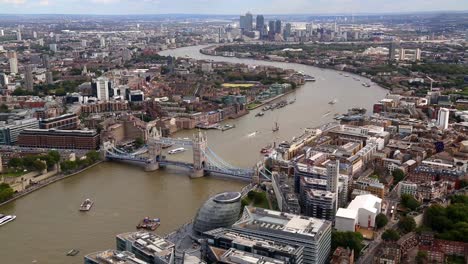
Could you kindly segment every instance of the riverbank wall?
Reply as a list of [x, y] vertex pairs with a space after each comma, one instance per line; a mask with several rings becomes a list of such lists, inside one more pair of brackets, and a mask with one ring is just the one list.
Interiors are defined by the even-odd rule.
[[23, 191], [15, 193], [12, 198], [8, 199], [8, 200], [1, 203], [0, 202], [0, 206], [2, 206], [11, 202], [15, 200], [23, 197], [33, 192], [51, 184], [61, 180], [69, 177], [74, 176], [83, 172], [98, 165], [104, 161], [99, 161], [87, 167], [73, 173], [69, 174], [60, 174], [53, 176], [50, 177], [37, 182], [36, 183], [33, 187], [28, 188]]
[[377, 84], [382, 88], [389, 90], [393, 89], [392, 88], [383, 83], [376, 80], [372, 80], [372, 76], [368, 76], [360, 75], [357, 73], [350, 71], [345, 68], [343, 70], [339, 70], [335, 68], [324, 65], [318, 64], [309, 64], [301, 62], [293, 61], [291, 61], [286, 58], [283, 60], [279, 61], [265, 58], [265, 57], [260, 58], [256, 57], [248, 56], [242, 55], [244, 56], [239, 56], [235, 55], [238, 53], [234, 52], [233, 56], [227, 56], [216, 52], [215, 49], [219, 45], [215, 45], [207, 47], [206, 47], [199, 50], [201, 54], [203, 54], [209, 56], [213, 56], [230, 58], [247, 59], [262, 60], [260, 61], [274, 62], [295, 63], [319, 68], [324, 69], [332, 70], [340, 72], [346, 72], [351, 74], [355, 74], [365, 78], [367, 78]]

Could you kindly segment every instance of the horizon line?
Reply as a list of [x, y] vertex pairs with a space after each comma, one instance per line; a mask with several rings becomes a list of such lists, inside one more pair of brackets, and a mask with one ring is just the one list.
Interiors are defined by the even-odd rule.
[[[441, 13], [468, 13], [468, 10], [430, 10], [426, 11], [403, 11], [399, 12], [395, 11], [383, 12], [355, 12], [349, 13], [335, 12], [325, 13], [327, 12], [315, 13], [259, 13], [253, 15], [283, 16], [300, 16], [313, 15], [318, 16], [322, 15], [327, 16], [331, 15], [342, 16], [347, 15], [345, 16], [376, 15], [388, 15], [409, 14], [413, 14], [430, 13], [434, 14]], [[133, 16], [172, 15], [183, 15], [188, 16], [192, 15], [201, 16], [239, 16], [243, 14], [250, 13], [254, 14], [249, 11], [248, 12], [237, 14], [208, 13], [178, 13], [174, 12], [160, 13], [115, 13], [111, 14], [101, 13], [0, 13], [0, 16], [15, 15], [19, 16], [22, 15], [28, 16], [37, 15], [70, 15], [93, 16]]]

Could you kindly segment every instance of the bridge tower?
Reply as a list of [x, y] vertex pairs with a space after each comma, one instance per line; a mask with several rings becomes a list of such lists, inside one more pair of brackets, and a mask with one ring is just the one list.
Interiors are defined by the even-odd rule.
[[205, 134], [200, 131], [198, 131], [198, 133], [194, 135], [192, 149], [193, 147], [193, 169], [191, 172], [190, 177], [193, 178], [199, 178], [204, 176], [205, 174], [205, 166], [207, 166], [206, 156], [205, 152], [207, 145], [207, 139], [206, 134]]
[[162, 147], [159, 141], [158, 141], [161, 137], [161, 131], [156, 128], [152, 128], [149, 135], [147, 143], [148, 151], [149, 161], [145, 166], [145, 171], [154, 171], [159, 169], [159, 161], [161, 160], [162, 154]]

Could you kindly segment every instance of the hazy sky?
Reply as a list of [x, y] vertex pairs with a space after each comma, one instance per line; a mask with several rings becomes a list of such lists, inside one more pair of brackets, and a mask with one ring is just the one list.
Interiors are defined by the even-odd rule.
[[0, 13], [31, 13], [36, 14], [45, 13], [50, 14], [54, 13], [67, 14], [158, 14], [175, 13], [198, 14], [240, 14], [249, 11], [255, 14], [288, 14], [343, 13], [378, 12], [377, 13], [449, 10], [468, 10], [468, 0], [0, 0]]

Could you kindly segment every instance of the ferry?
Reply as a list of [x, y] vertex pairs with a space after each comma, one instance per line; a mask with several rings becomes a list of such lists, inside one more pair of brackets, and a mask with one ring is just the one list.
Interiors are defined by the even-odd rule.
[[93, 205], [93, 201], [89, 199], [85, 199], [85, 200], [80, 206], [80, 211], [89, 211]]
[[168, 154], [175, 154], [180, 153], [185, 151], [185, 148], [181, 148], [183, 147], [179, 148], [178, 148], [168, 151]]
[[16, 216], [14, 215], [4, 215], [0, 214], [0, 226], [4, 225], [5, 224], [14, 220], [15, 220]]
[[336, 98], [334, 99], [327, 104], [333, 105], [337, 103], [338, 101]]
[[257, 117], [259, 117], [264, 116], [264, 112], [260, 112], [255, 115]]

